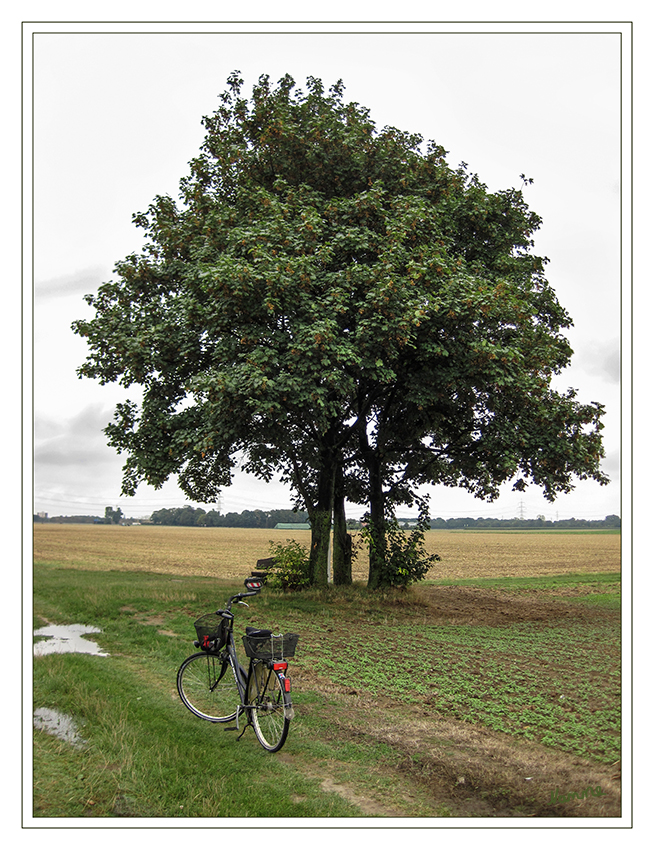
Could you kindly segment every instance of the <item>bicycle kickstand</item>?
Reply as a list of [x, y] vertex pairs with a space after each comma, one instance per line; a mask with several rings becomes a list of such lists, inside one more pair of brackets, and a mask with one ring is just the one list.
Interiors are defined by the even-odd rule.
[[[236, 726], [224, 727], [224, 731], [240, 731], [239, 719], [241, 706], [239, 704], [236, 711]], [[241, 739], [245, 732], [248, 727], [252, 725], [248, 719], [243, 729], [237, 737], [237, 741]]]

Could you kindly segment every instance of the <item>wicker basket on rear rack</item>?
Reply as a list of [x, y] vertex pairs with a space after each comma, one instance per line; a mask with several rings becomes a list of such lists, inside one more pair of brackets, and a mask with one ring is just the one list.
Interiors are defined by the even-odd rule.
[[292, 633], [285, 634], [257, 636], [251, 635], [246, 635], [242, 638], [247, 657], [265, 660], [282, 660], [286, 658], [294, 656], [297, 643], [299, 639], [299, 635]]

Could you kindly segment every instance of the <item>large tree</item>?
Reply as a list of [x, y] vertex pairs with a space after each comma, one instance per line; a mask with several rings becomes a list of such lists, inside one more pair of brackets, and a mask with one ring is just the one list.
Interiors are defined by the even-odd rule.
[[503, 481], [536, 482], [548, 497], [571, 488], [574, 475], [602, 481], [601, 404], [581, 405], [572, 392], [562, 395], [551, 390], [551, 377], [568, 364], [572, 352], [562, 332], [571, 323], [544, 277], [544, 260], [531, 254], [533, 233], [541, 223], [515, 188], [493, 194], [463, 166], [451, 170], [441, 147], [390, 127], [378, 131], [363, 106], [344, 102], [341, 82], [325, 93], [320, 81], [310, 77], [304, 93], [286, 76], [275, 88], [262, 76], [249, 99], [241, 97], [242, 82], [235, 73], [216, 113], [204, 119], [207, 137], [181, 186], [179, 201], [161, 195], [134, 221], [147, 232], [147, 248], [116, 265], [117, 278], [86, 298], [96, 316], [73, 326], [89, 343], [90, 353], [79, 375], [143, 387], [143, 401], [120, 404], [107, 431], [110, 444], [127, 453], [122, 492], [132, 494], [142, 480], [157, 486], [176, 473], [183, 490], [196, 501], [211, 501], [230, 481], [236, 458], [263, 479], [279, 473], [292, 487], [312, 519], [312, 582], [326, 583], [329, 529], [336, 509], [338, 575], [345, 581], [343, 515], [344, 496], [370, 505], [371, 547], [369, 586], [389, 584], [384, 562], [386, 524], [394, 505], [411, 503], [418, 487], [429, 482], [460, 486], [492, 499]]

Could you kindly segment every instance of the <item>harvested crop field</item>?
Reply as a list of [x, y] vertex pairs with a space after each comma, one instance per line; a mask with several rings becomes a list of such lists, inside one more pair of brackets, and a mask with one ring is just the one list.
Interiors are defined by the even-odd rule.
[[438, 553], [443, 560], [427, 576], [432, 579], [453, 578], [488, 578], [561, 575], [588, 572], [620, 572], [620, 533], [554, 532], [478, 532], [430, 531], [426, 537], [428, 551]]
[[[183, 527], [38, 524], [34, 526], [34, 560], [42, 562], [57, 562], [70, 567], [104, 570], [142, 570], [150, 572], [231, 578], [245, 576], [258, 560], [270, 556], [270, 541], [282, 542], [292, 537], [308, 548], [311, 532], [267, 529], [189, 528]], [[428, 552], [440, 554], [442, 560], [428, 573], [429, 580], [562, 575], [589, 572], [620, 572], [620, 533], [564, 532], [476, 532], [434, 530], [426, 534]], [[368, 575], [365, 553], [360, 555], [353, 568], [354, 580], [365, 581]]]

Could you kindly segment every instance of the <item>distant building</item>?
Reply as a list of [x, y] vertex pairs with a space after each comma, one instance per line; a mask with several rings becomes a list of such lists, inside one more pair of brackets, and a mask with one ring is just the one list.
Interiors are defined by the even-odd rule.
[[48, 517], [48, 513], [46, 512], [40, 511], [42, 512], [38, 512], [37, 515], [40, 519], [47, 519]]
[[312, 526], [308, 523], [278, 523], [275, 525], [275, 529], [290, 530], [310, 530]]

